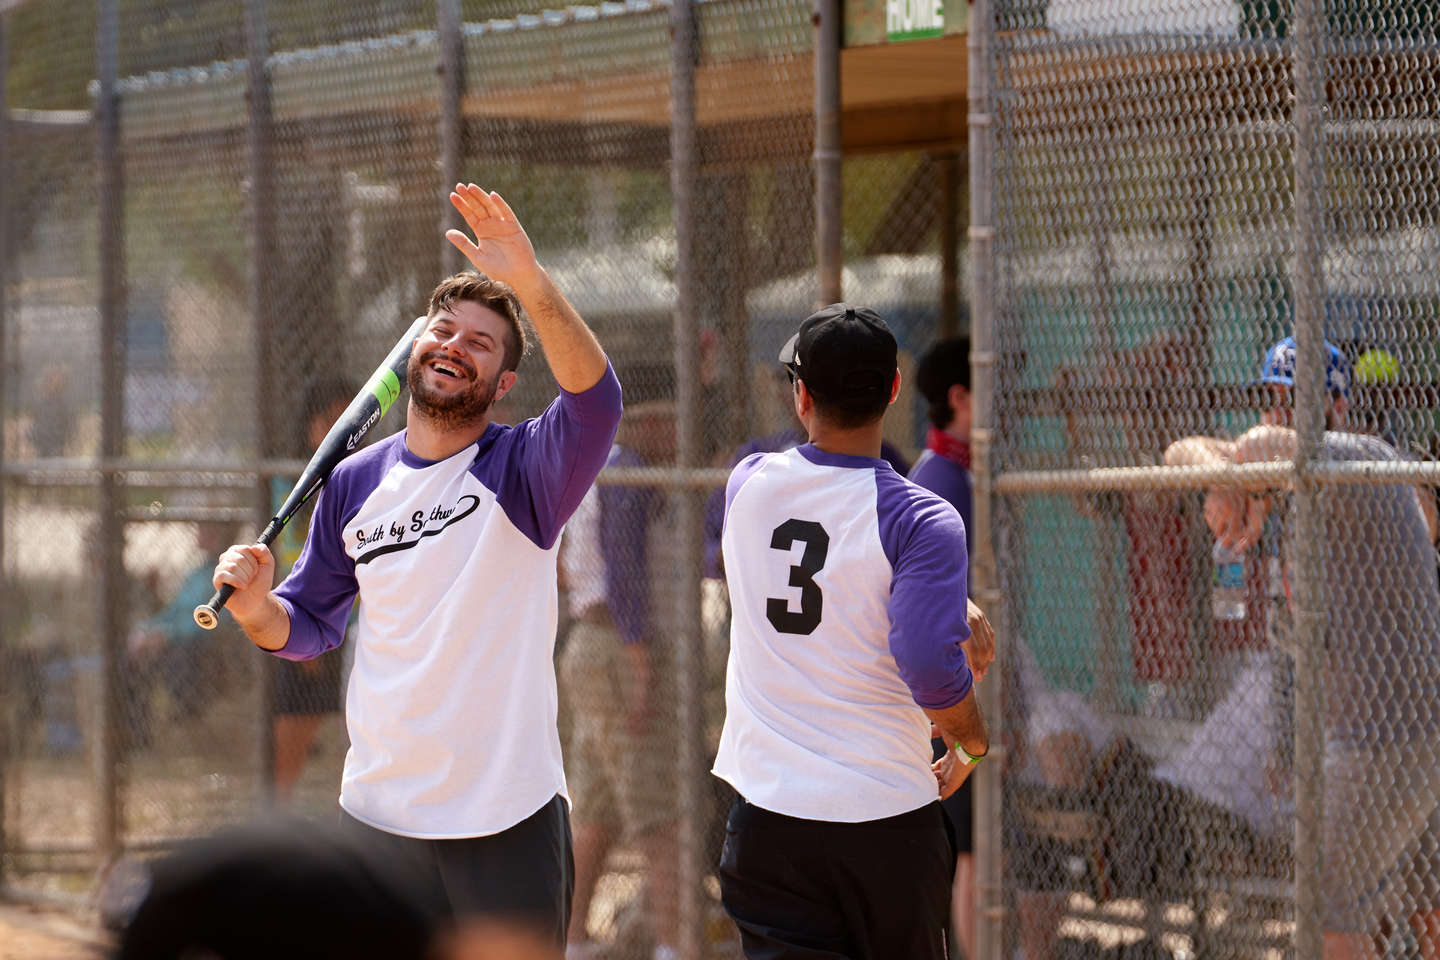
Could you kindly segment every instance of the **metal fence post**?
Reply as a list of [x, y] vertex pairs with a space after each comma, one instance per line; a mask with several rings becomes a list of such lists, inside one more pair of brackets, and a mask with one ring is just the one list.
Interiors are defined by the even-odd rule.
[[[102, 460], [124, 455], [124, 410], [127, 352], [127, 296], [124, 259], [124, 191], [118, 92], [119, 0], [100, 0], [98, 7], [97, 54], [98, 93], [96, 98], [97, 136], [96, 151], [98, 215], [101, 412], [100, 451]], [[120, 724], [121, 688], [128, 594], [124, 563], [124, 491], [119, 473], [102, 468], [98, 500], [99, 526], [95, 549], [99, 552], [100, 594], [98, 599], [101, 675], [100, 707], [95, 740], [96, 848], [104, 864], [119, 854], [122, 828], [120, 769], [123, 759], [123, 731]]]
[[[7, 186], [10, 177], [8, 159], [10, 125], [7, 87], [8, 67], [8, 45], [10, 13], [0, 13], [0, 425], [4, 423], [8, 412], [9, 389], [7, 347], [8, 340], [7, 303], [10, 225]], [[10, 670], [4, 611], [8, 610], [6, 570], [4, 566], [6, 485], [3, 470], [6, 451], [2, 426], [0, 426], [0, 887], [6, 883], [5, 858], [8, 845], [6, 826], [6, 773], [11, 759], [9, 719], [15, 680]]]
[[840, 66], [840, 49], [842, 32], [840, 0], [815, 0], [814, 23], [815, 117], [816, 221], [818, 292], [817, 308], [842, 300], [843, 236], [843, 207]]
[[958, 153], [948, 150], [934, 157], [939, 181], [940, 205], [941, 282], [940, 297], [940, 309], [937, 336], [942, 340], [954, 337], [959, 334], [959, 201], [961, 186], [961, 165]]
[[[680, 763], [679, 888], [680, 955], [683, 960], [699, 960], [704, 950], [700, 851], [703, 846], [704, 821], [701, 791], [707, 757], [704, 739], [704, 647], [701, 626], [702, 504], [695, 490], [678, 491], [677, 625], [676, 651], [681, 737]], [[698, 59], [698, 34], [693, 0], [673, 0], [671, 11], [671, 180], [677, 248], [675, 275], [676, 298], [673, 325], [676, 390], [677, 460], [681, 470], [697, 466], [700, 448], [699, 407], [697, 402], [698, 360], [697, 325], [700, 297], [697, 251], [698, 205], [696, 201], [698, 156], [695, 77]]]
[[1293, 282], [1296, 351], [1295, 412], [1298, 443], [1295, 458], [1294, 526], [1292, 530], [1295, 603], [1295, 859], [1295, 954], [1301, 960], [1319, 960], [1323, 954], [1324, 779], [1325, 566], [1325, 521], [1320, 489], [1309, 476], [1323, 447], [1328, 392], [1325, 388], [1324, 311], [1325, 292], [1324, 261], [1325, 238], [1324, 195], [1325, 30], [1322, 0], [1296, 0], [1292, 25], [1294, 85], [1294, 246], [1296, 267]]
[[973, 568], [971, 574], [972, 592], [997, 629], [997, 655], [979, 695], [991, 733], [994, 758], [979, 767], [974, 776], [974, 837], [976, 872], [976, 960], [1001, 960], [1005, 903], [1001, 862], [1001, 703], [1002, 675], [1006, 665], [1005, 626], [995, 557], [993, 523], [994, 493], [992, 447], [997, 386], [995, 363], [993, 132], [991, 97], [991, 49], [993, 18], [990, 0], [973, 0], [967, 39], [968, 54], [970, 217], [968, 236], [972, 275], [970, 310], [972, 385]]
[[[249, 218], [249, 248], [248, 298], [253, 326], [255, 421], [254, 456], [258, 462], [276, 455], [275, 438], [283, 435], [275, 421], [271, 397], [273, 392], [275, 310], [273, 296], [277, 256], [274, 201], [274, 137], [270, 90], [268, 29], [265, 0], [245, 0], [244, 17], [247, 62]], [[253, 688], [257, 700], [252, 711], [259, 725], [254, 739], [258, 800], [267, 807], [273, 799], [274, 743], [269, 689], [272, 665], [267, 655], [253, 654]], [[256, 529], [264, 528], [273, 511], [268, 476], [258, 475], [256, 493]]]
[[441, 263], [444, 274], [451, 275], [462, 269], [463, 259], [458, 249], [443, 236], [443, 228], [464, 226], [449, 200], [451, 189], [463, 178], [463, 152], [464, 122], [462, 107], [465, 83], [464, 45], [460, 0], [437, 0], [437, 28], [439, 49], [440, 107], [440, 193], [442, 237], [441, 242]]

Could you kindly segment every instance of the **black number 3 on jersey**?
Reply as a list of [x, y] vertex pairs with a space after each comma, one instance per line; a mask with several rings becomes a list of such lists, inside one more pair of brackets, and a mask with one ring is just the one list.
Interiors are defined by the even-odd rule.
[[801, 587], [801, 607], [799, 612], [792, 612], [786, 599], [766, 598], [766, 617], [779, 633], [808, 635], [818, 627], [822, 619], [823, 593], [813, 578], [824, 566], [828, 552], [829, 536], [818, 522], [800, 520], [791, 518], [773, 530], [770, 546], [774, 549], [788, 552], [797, 540], [806, 544], [800, 564], [790, 566], [789, 587]]

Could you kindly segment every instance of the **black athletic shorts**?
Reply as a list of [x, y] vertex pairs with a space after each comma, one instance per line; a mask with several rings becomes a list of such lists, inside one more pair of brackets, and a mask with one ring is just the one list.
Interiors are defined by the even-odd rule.
[[944, 960], [956, 855], [938, 801], [899, 816], [855, 824], [793, 818], [759, 808], [739, 797], [731, 808], [720, 866], [721, 900], [741, 931], [743, 951], [748, 960], [897, 960]]
[[558, 793], [530, 817], [499, 833], [482, 837], [434, 840], [405, 837], [374, 828], [341, 811], [341, 831], [414, 866], [424, 877], [419, 883], [425, 901], [439, 906], [455, 919], [478, 917], [516, 923], [552, 939], [563, 950], [574, 889], [574, 864], [568, 805]]

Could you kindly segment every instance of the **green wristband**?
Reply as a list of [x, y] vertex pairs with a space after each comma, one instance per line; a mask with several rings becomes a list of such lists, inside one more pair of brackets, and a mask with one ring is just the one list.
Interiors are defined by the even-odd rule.
[[964, 760], [964, 765], [969, 765], [977, 762], [984, 757], [984, 754], [977, 756], [972, 756], [962, 747], [961, 743], [957, 740], [954, 746], [955, 750]]

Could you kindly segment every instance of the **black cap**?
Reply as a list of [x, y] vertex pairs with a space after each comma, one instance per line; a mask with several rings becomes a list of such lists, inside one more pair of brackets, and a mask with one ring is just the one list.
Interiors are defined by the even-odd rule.
[[793, 375], [804, 381], [812, 393], [828, 401], [866, 400], [888, 395], [897, 370], [897, 342], [888, 325], [871, 309], [841, 302], [827, 306], [803, 321], [798, 332], [780, 351], [779, 360]]

